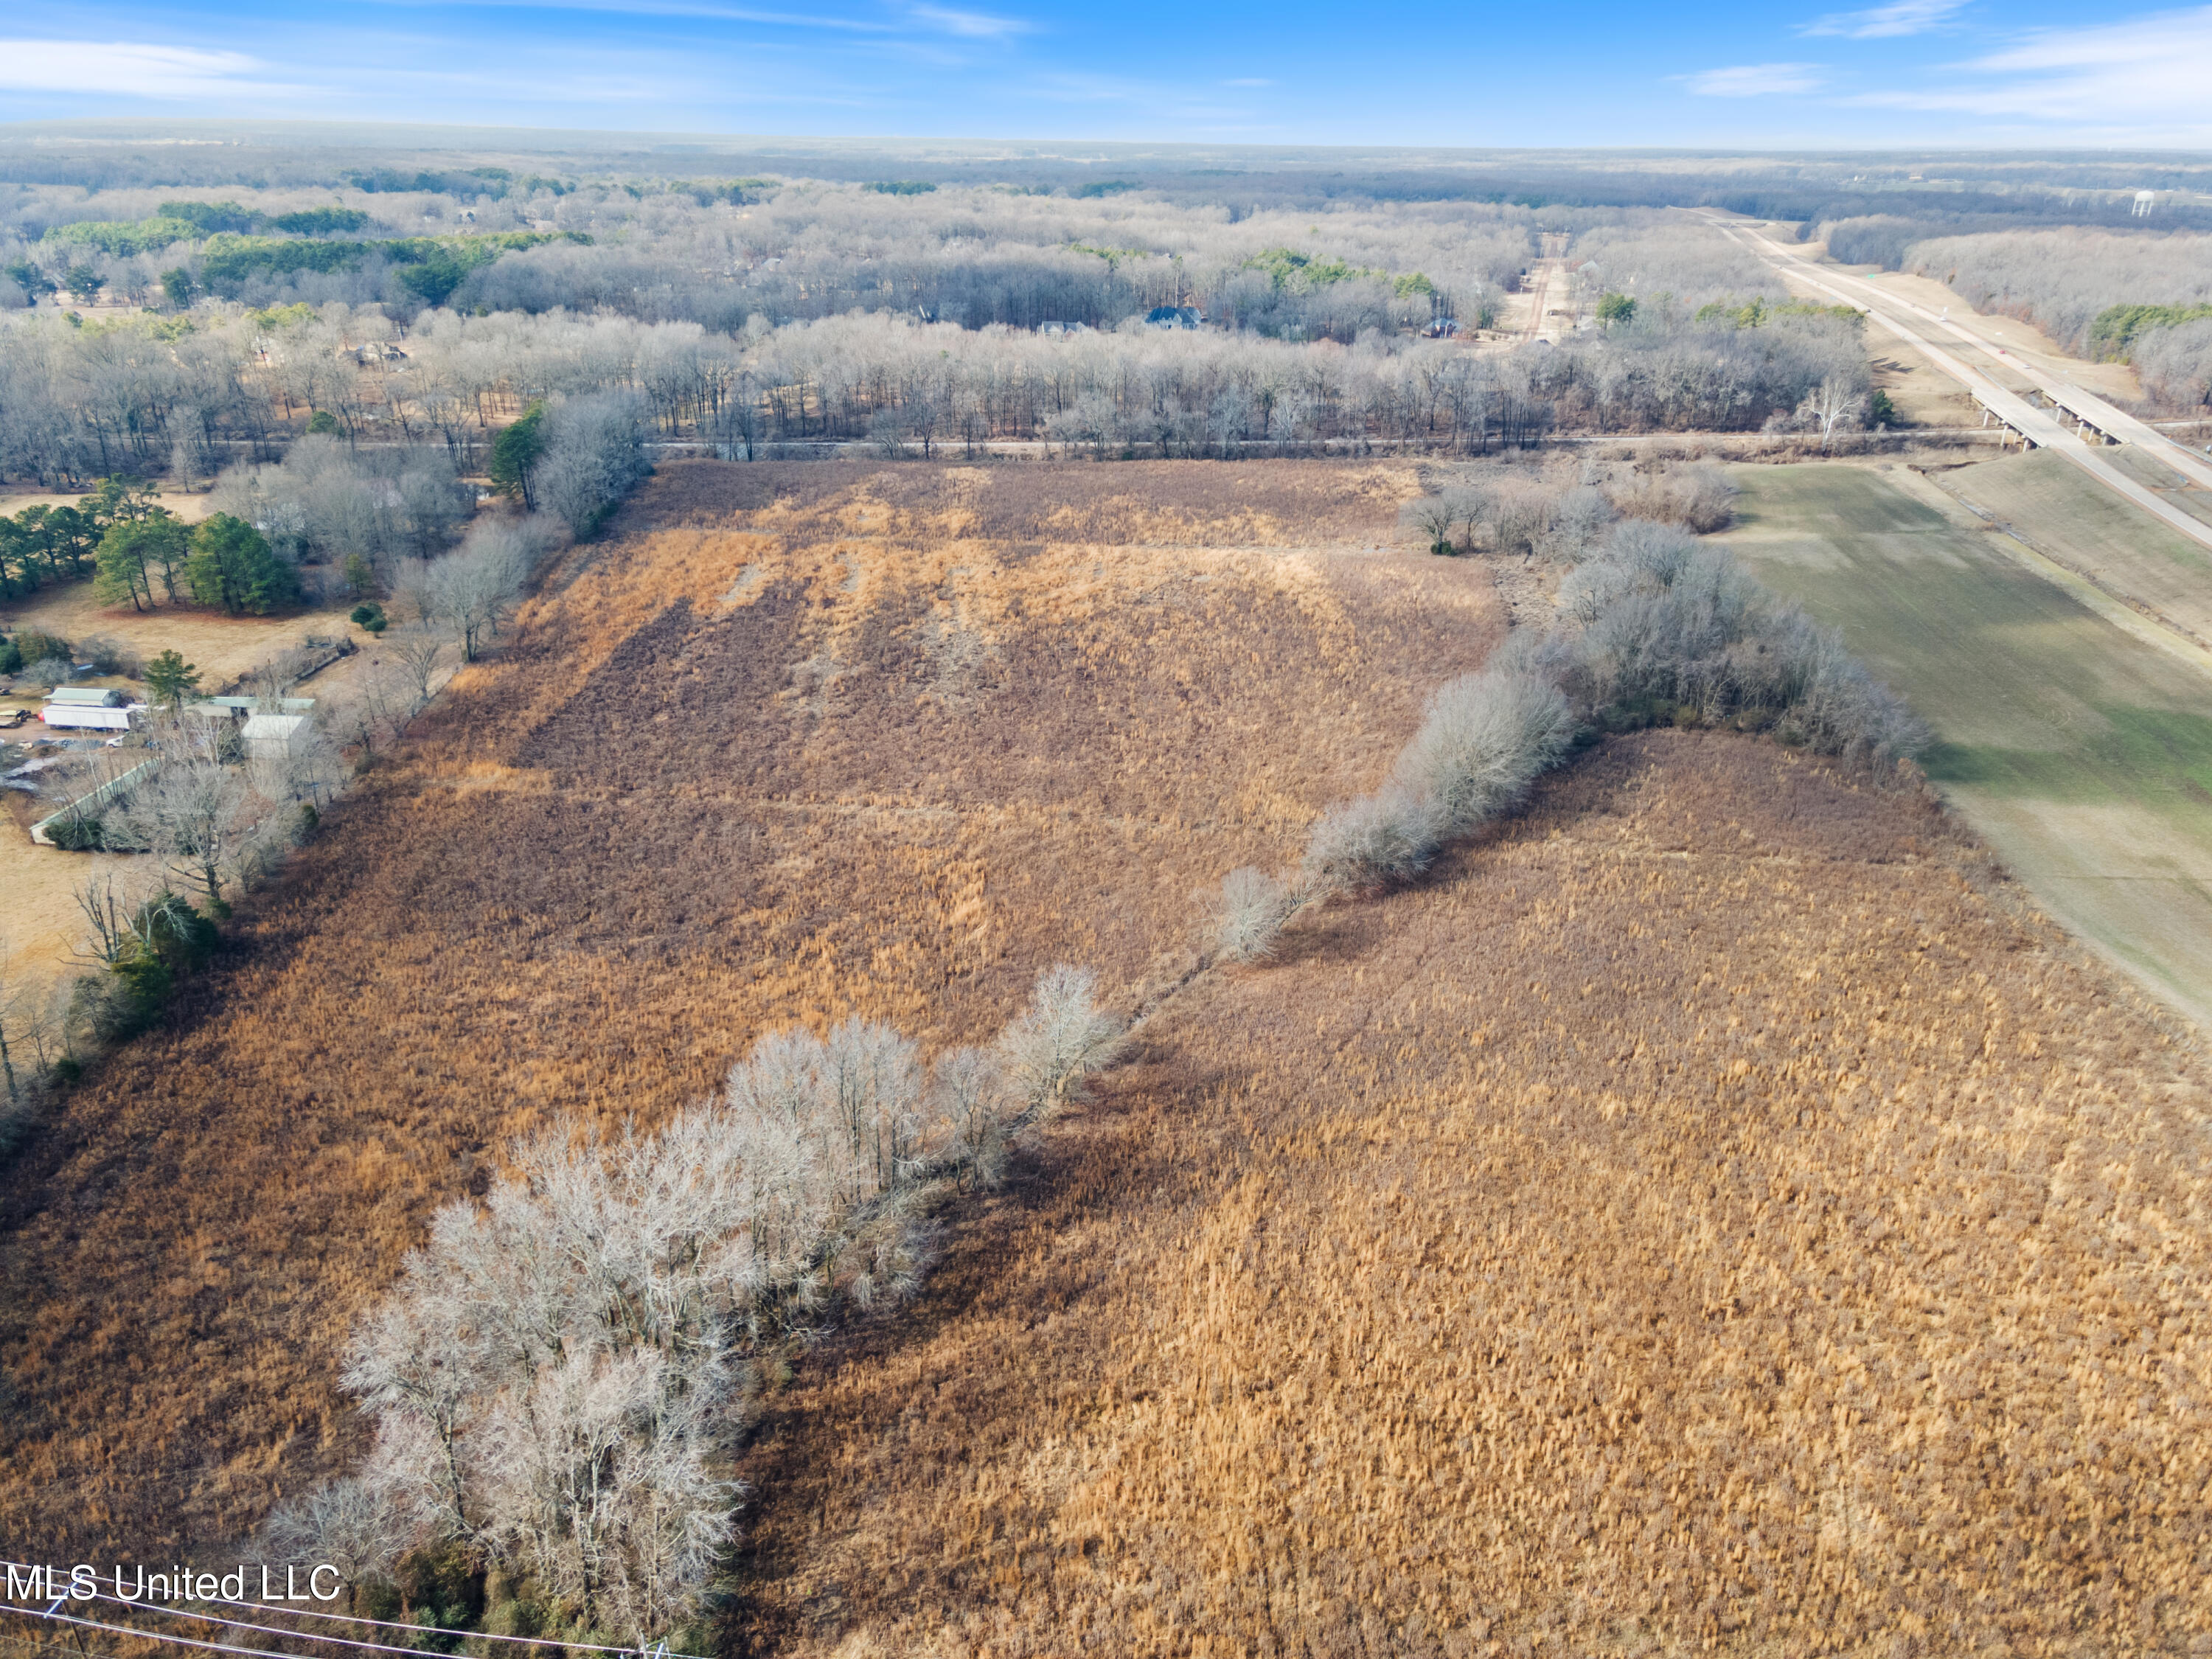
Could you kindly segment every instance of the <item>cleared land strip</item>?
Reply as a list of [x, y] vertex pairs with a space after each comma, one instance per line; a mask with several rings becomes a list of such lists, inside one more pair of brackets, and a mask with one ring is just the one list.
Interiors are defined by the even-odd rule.
[[[1741, 468], [1741, 525], [1725, 538], [1767, 583], [1843, 631], [1849, 645], [1911, 701], [1939, 738], [1926, 763], [1931, 778], [2054, 917], [2172, 1006], [2198, 1022], [2212, 1022], [2212, 757], [2203, 652], [2107, 602], [1976, 523], [1928, 482], [1906, 472], [1819, 464]], [[2007, 515], [2034, 541], [2067, 548], [2063, 504], [2014, 499]]]
[[[1911, 471], [1975, 514], [2007, 551], [2130, 631], [2212, 678], [2212, 563], [2154, 526], [2142, 526], [2129, 511], [2078, 474], [2054, 465], [2035, 471], [2045, 457], [2031, 454], [1946, 472]], [[2014, 520], [2022, 512], [2037, 521], [2032, 533]]]
[[1987, 408], [2033, 442], [2063, 457], [2112, 489], [2208, 548], [2212, 548], [2212, 527], [2122, 473], [2051, 416], [1933, 343], [1898, 314], [1899, 304], [1880, 290], [1836, 273], [1820, 272], [1763, 239], [1746, 234], [1717, 218], [1707, 219], [1715, 228], [1775, 265], [1779, 271], [1842, 301], [1874, 311], [1888, 328], [1926, 355], [1931, 362], [1959, 381]]

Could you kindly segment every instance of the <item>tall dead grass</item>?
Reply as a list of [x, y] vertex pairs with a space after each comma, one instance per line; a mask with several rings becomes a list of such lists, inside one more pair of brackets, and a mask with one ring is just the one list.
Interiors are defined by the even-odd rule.
[[[0, 1530], [68, 1560], [216, 1545], [247, 1532], [270, 1504], [359, 1461], [366, 1437], [334, 1383], [355, 1316], [388, 1287], [436, 1207], [497, 1177], [502, 1146], [562, 1120], [650, 1127], [706, 1094], [763, 1031], [860, 1018], [893, 1023], [931, 1052], [987, 1040], [1054, 961], [1094, 963], [1105, 987], [1140, 988], [1183, 972], [1189, 895], [1230, 860], [1255, 858], [1388, 761], [1386, 731], [1415, 718], [1411, 690], [1472, 665], [1498, 633], [1497, 602], [1479, 570], [1314, 547], [1306, 507], [1342, 482], [1324, 526], [1334, 539], [1379, 541], [1395, 512], [1376, 469], [1291, 464], [1113, 470], [1121, 489], [1102, 494], [1090, 468], [876, 475], [855, 467], [666, 465], [616, 526], [555, 572], [502, 657], [466, 668], [398, 754], [362, 778], [278, 888], [241, 906], [231, 951], [183, 993], [172, 1022], [106, 1061], [0, 1182], [0, 1341], [9, 1391], [0, 1410]], [[1026, 541], [978, 534], [988, 525], [1057, 528]], [[1263, 711], [1308, 708], [1294, 732]]]
[[[735, 1652], [2039, 1653], [2186, 1652], [2202, 1637], [2211, 1334], [2203, 1070], [2013, 902], [1917, 795], [1860, 787], [1805, 756], [1715, 733], [1616, 738], [1389, 903], [1323, 908], [1262, 973], [1206, 975], [1140, 1030], [1126, 1064], [1031, 1148], [975, 1142], [1006, 1180], [951, 1214], [940, 1261], [905, 1312], [847, 1327], [767, 1395], [723, 1649]], [[64, 1560], [210, 1546], [360, 1450], [333, 1358], [439, 1204], [495, 1184], [502, 1143], [556, 1121], [664, 1122], [769, 1029], [886, 1019], [931, 1052], [982, 1040], [1052, 960], [1087, 959], [1139, 1000], [1188, 975], [1186, 895], [1223, 867], [1292, 842], [1320, 808], [1383, 776], [1426, 688], [1474, 667], [1498, 629], [1486, 573], [1458, 561], [1302, 549], [1292, 494], [1255, 500], [1228, 469], [1199, 463], [1152, 501], [1055, 495], [1057, 471], [925, 476], [676, 468], [555, 576], [509, 656], [471, 669], [405, 756], [368, 777], [171, 1030], [129, 1047], [0, 1188], [5, 1531]], [[1036, 541], [975, 533], [1008, 522], [1061, 526]], [[1345, 522], [1385, 536], [1394, 502]]]
[[1819, 762], [1733, 737], [1663, 732], [1620, 739], [1542, 786], [1531, 811], [1388, 903], [1334, 908], [1265, 973], [1212, 977], [1146, 1032], [1148, 1055], [1053, 1132], [989, 1212], [953, 1231], [929, 1287], [896, 1327], [850, 1334], [800, 1369], [744, 1473], [775, 1494], [754, 1516], [726, 1643], [739, 1653], [2179, 1654], [2212, 1635], [2200, 1574], [2212, 1457], [2203, 1380], [2212, 1363], [2205, 1073], [1990, 877], [1917, 797], [1852, 787]]

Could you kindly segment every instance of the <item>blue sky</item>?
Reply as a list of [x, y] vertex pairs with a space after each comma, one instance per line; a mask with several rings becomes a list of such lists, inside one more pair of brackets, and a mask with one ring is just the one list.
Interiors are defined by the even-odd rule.
[[1550, 6], [1358, 6], [1247, 0], [1096, 6], [1048, 0], [358, 0], [311, 6], [262, 0], [143, 7], [63, 2], [0, 22], [0, 119], [262, 116], [726, 133], [1412, 145], [2212, 147], [2212, 8], [2109, 11], [2044, 0], [1907, 0], [1841, 13], [1774, 3], [1674, 8], [1617, 0]]

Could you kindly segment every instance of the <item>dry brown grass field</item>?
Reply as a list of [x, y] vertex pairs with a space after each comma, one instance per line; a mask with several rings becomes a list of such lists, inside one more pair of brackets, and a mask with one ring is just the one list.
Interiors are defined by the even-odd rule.
[[1411, 475], [1354, 466], [1261, 465], [961, 471], [809, 466], [669, 466], [617, 533], [556, 574], [511, 652], [462, 676], [404, 761], [364, 778], [281, 886], [241, 915], [228, 963], [196, 986], [172, 1026], [105, 1062], [0, 1185], [0, 1343], [8, 1384], [0, 1533], [71, 1549], [220, 1540], [351, 1448], [332, 1360], [353, 1311], [390, 1278], [433, 1205], [459, 1192], [506, 1137], [566, 1108], [652, 1118], [705, 1091], [763, 1029], [862, 1010], [940, 1042], [995, 1032], [1047, 963], [1074, 958], [1125, 988], [1177, 969], [1198, 886], [1290, 842], [1328, 799], [1366, 787], [1414, 720], [1425, 687], [1480, 659], [1503, 624], [1489, 582], [1477, 567], [1382, 551]]
[[[2032, 911], [1929, 804], [1752, 739], [1668, 732], [1610, 742], [1547, 784], [1532, 811], [1410, 890], [1303, 917], [1274, 966], [1202, 974], [1145, 1023], [1133, 1060], [1027, 1146], [1006, 1189], [947, 1218], [946, 1258], [913, 1306], [834, 1334], [775, 1391], [738, 1472], [754, 1486], [720, 1644], [729, 1654], [2187, 1652], [2203, 1644], [2211, 1374], [2203, 1063]], [[402, 757], [368, 776], [163, 1030], [112, 1057], [0, 1182], [0, 1352], [7, 1358], [0, 1532], [64, 1560], [216, 1547], [359, 1448], [332, 1356], [437, 1202], [471, 1189], [506, 1137], [566, 1109], [649, 1121], [703, 1091], [762, 1030], [858, 1012], [895, 1018], [932, 1047], [994, 1030], [1046, 962], [1089, 962], [1130, 1006], [1189, 971], [1194, 892], [1237, 864], [1288, 859], [1318, 807], [1376, 783], [1434, 683], [1480, 659], [1504, 627], [1488, 571], [1398, 549], [1389, 531], [1409, 469], [1278, 463], [981, 468], [677, 465], [550, 578], [507, 653], [463, 675]]]
[[1771, 746], [1671, 732], [1613, 743], [1553, 783], [1528, 817], [1413, 891], [1332, 911], [1274, 967], [1206, 978], [1148, 1027], [1140, 1059], [1048, 1135], [1005, 1194], [965, 1224], [915, 1307], [832, 1342], [779, 1398], [748, 1472], [759, 1488], [728, 1645], [744, 1652], [815, 1654], [2065, 1654], [2202, 1651], [2208, 1502], [2204, 1073], [1985, 873], [1985, 859], [1921, 802], [1860, 790]]
[[[29, 598], [0, 604], [0, 621], [9, 631], [33, 628], [75, 641], [94, 635], [114, 639], [143, 657], [174, 647], [201, 670], [204, 684], [212, 687], [240, 676], [295, 645], [307, 635], [334, 635], [348, 632], [347, 605], [272, 617], [234, 617], [210, 609], [161, 605], [143, 611], [101, 605], [94, 597], [89, 581], [52, 587]], [[37, 706], [39, 696], [27, 693], [7, 700], [7, 706]]]

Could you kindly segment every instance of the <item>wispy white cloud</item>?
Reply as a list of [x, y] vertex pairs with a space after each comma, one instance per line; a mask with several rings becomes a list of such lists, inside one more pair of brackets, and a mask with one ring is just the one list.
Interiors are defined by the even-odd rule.
[[1029, 90], [1038, 98], [1054, 103], [1121, 103], [1148, 106], [1174, 94], [1173, 88], [1130, 78], [1093, 73], [1048, 71], [1037, 75], [1029, 84]]
[[1898, 37], [1923, 33], [1946, 25], [1963, 9], [1969, 0], [1893, 0], [1893, 3], [1862, 10], [1829, 14], [1799, 29], [1800, 34], [1867, 39]]
[[2212, 5], [2081, 27], [2034, 31], [2008, 47], [1944, 69], [1942, 81], [1924, 88], [1862, 94], [1852, 103], [1990, 116], [2017, 116], [2112, 132], [2154, 131], [2183, 140], [2212, 133]]
[[429, 8], [443, 11], [475, 9], [491, 9], [524, 8], [612, 15], [742, 22], [858, 33], [884, 34], [897, 33], [895, 24], [815, 13], [804, 13], [715, 3], [715, 0], [373, 0], [381, 6]]
[[1033, 26], [1025, 21], [931, 4], [916, 4], [908, 7], [908, 14], [926, 25], [950, 33], [969, 38], [995, 39], [1031, 32]]
[[1740, 98], [1804, 93], [1818, 90], [1823, 84], [1820, 65], [1799, 63], [1771, 63], [1717, 68], [1676, 78], [1684, 81], [1692, 93], [1700, 96]]
[[264, 78], [268, 65], [242, 52], [145, 42], [0, 39], [0, 89], [20, 92], [77, 93], [178, 100], [301, 89], [272, 86]]

